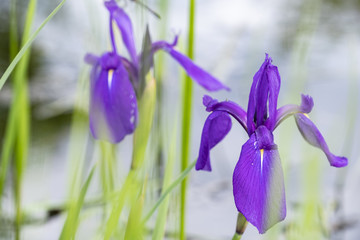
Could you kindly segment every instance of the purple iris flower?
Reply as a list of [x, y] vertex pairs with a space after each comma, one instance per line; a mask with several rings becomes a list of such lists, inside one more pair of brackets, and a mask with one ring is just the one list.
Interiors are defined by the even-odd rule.
[[[168, 53], [183, 67], [189, 76], [208, 91], [215, 91], [228, 88], [215, 78], [196, 65], [187, 57], [174, 49], [177, 42], [177, 36], [173, 43], [162, 41], [152, 43], [147, 30], [144, 40], [143, 49], [141, 53], [137, 55], [131, 20], [124, 10], [118, 6], [114, 0], [105, 1], [105, 5], [110, 14], [110, 35], [112, 46], [112, 51], [105, 53], [99, 57], [89, 53], [85, 57], [85, 61], [92, 65], [90, 91], [90, 108], [89, 112], [90, 128], [94, 138], [109, 141], [113, 143], [118, 143], [127, 135], [132, 133], [135, 129], [138, 117], [137, 100], [140, 97], [145, 84], [145, 76], [152, 66], [154, 53], [159, 50], [163, 50]], [[123, 42], [129, 54], [130, 60], [118, 54], [114, 38], [113, 22], [115, 22], [120, 31]]]
[[210, 156], [210, 150], [224, 138], [230, 130], [232, 125], [230, 115], [238, 121], [248, 134], [249, 138], [242, 147], [239, 160], [236, 165], [233, 175], [233, 192], [236, 206], [239, 212], [262, 233], [278, 222], [283, 220], [286, 215], [285, 192], [282, 168], [278, 148], [274, 141], [273, 132], [284, 119], [294, 115], [297, 126], [305, 140], [312, 145], [321, 149], [325, 154], [331, 166], [338, 167], [345, 167], [349, 161], [344, 157], [339, 157], [332, 154], [319, 130], [307, 115], [313, 108], [313, 99], [309, 96], [302, 95], [301, 105], [286, 105], [277, 109], [277, 103], [280, 86], [280, 77], [277, 67], [271, 64], [272, 60], [266, 53], [266, 59], [254, 77], [249, 97], [247, 112], [237, 104], [231, 101], [220, 102], [205, 95], [203, 101], [207, 111], [211, 113], [206, 120], [202, 133], [199, 155], [196, 165], [196, 170], [202, 170], [211, 171]]

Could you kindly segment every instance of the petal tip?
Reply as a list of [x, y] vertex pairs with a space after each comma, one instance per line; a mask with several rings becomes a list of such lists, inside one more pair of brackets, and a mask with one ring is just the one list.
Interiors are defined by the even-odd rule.
[[344, 167], [348, 165], [348, 159], [345, 157], [340, 157], [333, 155], [332, 157], [331, 155], [330, 164], [331, 166], [339, 168]]
[[311, 96], [302, 94], [301, 96], [302, 100], [301, 98], [301, 104], [300, 108], [302, 112], [306, 113], [310, 113], [314, 105], [314, 102], [312, 97]]
[[206, 108], [207, 111], [212, 111], [211, 108], [212, 106], [218, 102], [216, 99], [214, 99], [211, 97], [207, 95], [204, 95], [203, 98], [203, 104]]

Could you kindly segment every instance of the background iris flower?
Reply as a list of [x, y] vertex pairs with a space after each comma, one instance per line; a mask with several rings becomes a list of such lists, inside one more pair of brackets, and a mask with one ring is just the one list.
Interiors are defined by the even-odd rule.
[[301, 105], [286, 105], [277, 109], [277, 103], [281, 80], [277, 67], [271, 64], [272, 60], [266, 53], [265, 61], [254, 76], [250, 92], [247, 112], [234, 102], [228, 101], [220, 102], [205, 95], [203, 101], [207, 111], [211, 113], [204, 124], [198, 159], [196, 165], [196, 170], [202, 170], [211, 171], [210, 156], [210, 150], [224, 138], [230, 130], [232, 125], [230, 115], [240, 123], [248, 134], [249, 138], [242, 147], [239, 160], [236, 165], [233, 175], [233, 192], [236, 206], [239, 212], [262, 233], [278, 222], [283, 220], [286, 215], [285, 193], [283, 171], [277, 146], [274, 142], [273, 131], [283, 120], [290, 116], [294, 116], [299, 130], [306, 141], [312, 145], [321, 149], [326, 155], [331, 166], [338, 167], [346, 167], [348, 160], [344, 157], [339, 157], [332, 154], [319, 130], [306, 114], [312, 110], [313, 102], [312, 97], [303, 95]]
[[[120, 142], [125, 136], [132, 133], [135, 129], [138, 117], [137, 100], [140, 97], [145, 84], [145, 76], [153, 64], [153, 54], [159, 50], [163, 50], [168, 53], [182, 66], [189, 76], [208, 91], [215, 91], [228, 88], [215, 78], [196, 65], [187, 57], [174, 49], [177, 42], [177, 36], [173, 43], [162, 41], [152, 43], [148, 31], [146, 33], [141, 53], [137, 55], [131, 20], [124, 10], [119, 7], [114, 0], [104, 2], [110, 14], [110, 35], [112, 46], [112, 51], [105, 53], [100, 57], [88, 53], [85, 57], [85, 61], [93, 66], [91, 72], [90, 106], [89, 115], [91, 132], [96, 139], [100, 139], [116, 143]], [[131, 59], [125, 58], [117, 53], [113, 29], [113, 22], [115, 22], [121, 33], [122, 39]]]

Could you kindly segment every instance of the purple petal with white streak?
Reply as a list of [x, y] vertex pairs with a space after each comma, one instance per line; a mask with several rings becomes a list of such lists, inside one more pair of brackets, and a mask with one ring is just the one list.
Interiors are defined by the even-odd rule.
[[105, 54], [102, 58], [102, 64], [97, 64], [94, 68], [91, 75], [91, 83], [90, 108], [89, 112], [90, 128], [94, 138], [108, 141], [114, 143], [118, 143], [128, 134], [132, 133], [135, 128], [137, 120], [137, 105], [135, 93], [130, 81], [126, 70], [119, 60], [115, 69], [108, 69], [103, 67], [111, 65], [115, 62], [110, 56]]
[[331, 153], [326, 142], [325, 141], [322, 135], [318, 129], [315, 125], [306, 115], [299, 113], [294, 115], [295, 117], [296, 123], [302, 135], [307, 142], [312, 145], [316, 147], [321, 149], [325, 154], [331, 166], [338, 167], [343, 167], [347, 165], [349, 160], [345, 157], [337, 156]]
[[227, 135], [231, 128], [232, 124], [231, 119], [227, 113], [219, 112], [213, 112], [207, 117], [202, 133], [199, 154], [195, 168], [198, 170], [202, 170], [211, 171], [210, 154], [210, 150], [216, 145]]
[[284, 184], [282, 167], [277, 147], [274, 143], [272, 133], [264, 126], [260, 126], [250, 138], [242, 147], [240, 158], [235, 168], [233, 176], [233, 192], [236, 206], [239, 212], [243, 214], [248, 221], [256, 227], [260, 233], [264, 233], [271, 227], [285, 218], [286, 214], [285, 189]]

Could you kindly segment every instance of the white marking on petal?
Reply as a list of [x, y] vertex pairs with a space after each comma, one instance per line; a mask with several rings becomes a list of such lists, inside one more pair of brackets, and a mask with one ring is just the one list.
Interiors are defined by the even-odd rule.
[[111, 68], [108, 72], [108, 86], [110, 90], [111, 88], [113, 77], [114, 70], [112, 69]]

